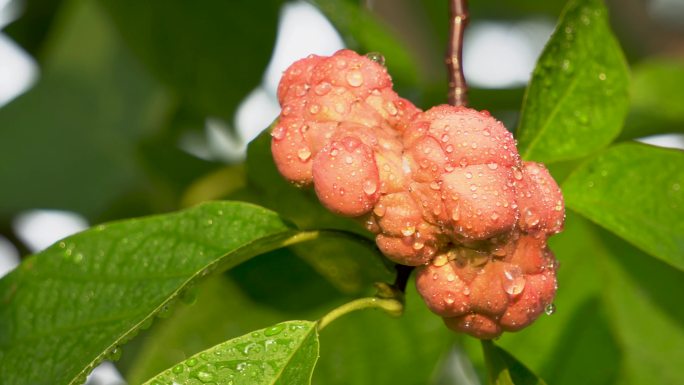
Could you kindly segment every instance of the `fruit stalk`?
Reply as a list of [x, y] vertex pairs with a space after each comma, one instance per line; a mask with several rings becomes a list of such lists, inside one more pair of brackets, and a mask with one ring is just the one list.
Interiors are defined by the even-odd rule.
[[448, 101], [450, 105], [457, 106], [466, 106], [468, 102], [467, 97], [467, 86], [463, 71], [462, 60], [463, 35], [469, 19], [467, 3], [467, 0], [450, 0], [450, 30], [449, 41], [445, 61], [447, 67], [449, 91], [448, 96]]

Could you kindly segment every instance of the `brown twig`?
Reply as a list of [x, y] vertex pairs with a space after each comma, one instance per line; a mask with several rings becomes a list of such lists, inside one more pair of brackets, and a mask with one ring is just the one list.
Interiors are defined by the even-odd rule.
[[468, 20], [467, 0], [449, 0], [450, 4], [450, 30], [449, 43], [445, 61], [447, 68], [449, 84], [449, 92], [448, 96], [449, 104], [456, 106], [463, 106], [467, 105], [467, 86], [463, 72], [462, 63], [462, 56], [463, 36]]

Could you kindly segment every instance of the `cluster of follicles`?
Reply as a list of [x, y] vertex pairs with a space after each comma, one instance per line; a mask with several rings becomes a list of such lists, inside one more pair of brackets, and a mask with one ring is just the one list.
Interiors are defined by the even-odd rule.
[[393, 92], [391, 78], [376, 56], [366, 57], [344, 49], [329, 57], [311, 56], [296, 62], [285, 72], [278, 89], [282, 112], [272, 132], [272, 153], [278, 169], [285, 178], [299, 186], [312, 186], [322, 204], [334, 213], [359, 219], [376, 237], [377, 246], [386, 257], [399, 264], [417, 267], [416, 287], [429, 308], [444, 319], [447, 327], [485, 339], [493, 338], [505, 331], [516, 331], [530, 324], [544, 311], [550, 311], [556, 290], [556, 260], [546, 244], [548, 237], [562, 229], [564, 218], [564, 204], [560, 190], [543, 164], [521, 161], [512, 134], [486, 111], [443, 105], [422, 111]]

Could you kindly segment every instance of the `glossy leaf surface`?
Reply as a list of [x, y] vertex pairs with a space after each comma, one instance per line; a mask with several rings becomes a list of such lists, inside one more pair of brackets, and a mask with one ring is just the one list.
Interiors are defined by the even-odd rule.
[[591, 153], [608, 145], [620, 132], [628, 107], [628, 71], [622, 52], [609, 27], [607, 12], [602, 0], [572, 0], [568, 4], [555, 31], [540, 57], [525, 97], [518, 134], [520, 153], [525, 159], [546, 162], [574, 159]]

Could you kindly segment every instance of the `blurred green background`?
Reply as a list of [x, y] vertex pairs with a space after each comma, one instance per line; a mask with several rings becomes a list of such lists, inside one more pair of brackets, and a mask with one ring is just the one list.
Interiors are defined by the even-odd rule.
[[[279, 113], [274, 91], [281, 71], [292, 61], [311, 53], [329, 54], [344, 46], [363, 52], [382, 52], [399, 93], [425, 108], [446, 101], [446, 75], [442, 62], [448, 27], [447, 0], [320, 0], [301, 2], [231, 0], [172, 1], [100, 0], [0, 0], [0, 260], [5, 271], [19, 259], [80, 228], [105, 221], [176, 210], [206, 200], [235, 196], [246, 184], [243, 162], [246, 144]], [[634, 352], [640, 341], [634, 330], [652, 327], [680, 327], [684, 318], [664, 283], [681, 283], [681, 271], [671, 271], [615, 237], [570, 213], [567, 230], [553, 245], [562, 264], [560, 283], [576, 288], [558, 297], [559, 315], [539, 321], [540, 326], [500, 341], [551, 383], [575, 383], [574, 369], [587, 369], [587, 383], [612, 383], [625, 377], [625, 366], [662, 357]], [[609, 0], [612, 24], [633, 70], [632, 107], [620, 141], [665, 133], [650, 142], [681, 147], [684, 143], [684, 0]], [[565, 2], [525, 0], [483, 0], [470, 2], [471, 22], [466, 38], [465, 63], [472, 107], [489, 110], [514, 130], [529, 74]], [[625, 309], [604, 307], [614, 292], [602, 292], [603, 271], [585, 257], [588, 246], [593, 253], [622, 254], [621, 264], [605, 269], [615, 285], [634, 280], [639, 284], [623, 286], [624, 291], [636, 290], [632, 306], [648, 312], [667, 311], [667, 326], [655, 321], [648, 325], [615, 326], [610, 315]], [[314, 298], [297, 309], [293, 300], [276, 301], [259, 292], [262, 276], [251, 272], [283, 265], [274, 257], [256, 260], [231, 273], [232, 279], [211, 284], [253, 287], [248, 300], [271, 310], [277, 302], [288, 316], [307, 314], [326, 300]], [[474, 349], [472, 340], [465, 340], [432, 371], [435, 383], [449, 383], [464, 351]], [[308, 266], [299, 261], [285, 266], [337, 301], [342, 295]], [[154, 350], [138, 340], [120, 365], [130, 371], [137, 352]], [[359, 316], [349, 322], [383, 324], [383, 317]], [[213, 338], [219, 340], [251, 326], [227, 328]], [[254, 326], [281, 319], [282, 313], [267, 313]], [[432, 320], [420, 333], [444, 333]], [[336, 366], [322, 365], [321, 372], [330, 374]], [[564, 176], [563, 164], [553, 169], [558, 177]], [[651, 372], [637, 372], [636, 379], [648, 378]], [[540, 335], [558, 342], [537, 342]], [[424, 310], [415, 322], [426, 319]], [[591, 358], [602, 357], [600, 365]]]

